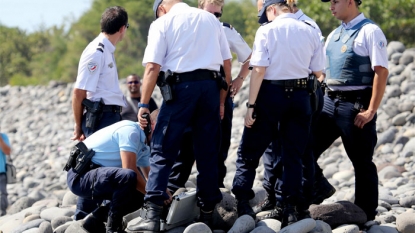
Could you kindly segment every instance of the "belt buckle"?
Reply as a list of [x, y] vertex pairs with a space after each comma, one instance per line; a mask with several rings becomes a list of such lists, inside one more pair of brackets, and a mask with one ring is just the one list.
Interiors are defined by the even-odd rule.
[[284, 83], [284, 87], [286, 92], [292, 92], [294, 88], [295, 82], [295, 80], [285, 80]]

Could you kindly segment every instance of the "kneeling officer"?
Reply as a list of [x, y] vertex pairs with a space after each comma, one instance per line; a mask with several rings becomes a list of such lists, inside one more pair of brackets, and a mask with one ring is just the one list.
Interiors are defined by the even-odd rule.
[[[124, 120], [103, 128], [92, 135], [82, 142], [78, 143], [71, 152], [71, 156], [65, 168], [68, 172], [67, 177], [67, 183], [70, 190], [75, 194], [83, 198], [90, 199], [102, 199], [111, 201], [109, 211], [107, 225], [107, 233], [118, 232], [123, 230], [122, 223], [122, 217], [127, 214], [141, 207], [133, 204], [137, 200], [141, 200], [141, 206], [145, 191], [146, 180], [149, 172], [149, 162], [150, 148], [144, 143], [152, 137], [150, 132], [146, 138], [145, 133], [136, 122]], [[156, 116], [158, 110], [151, 115], [152, 121], [151, 127], [154, 127]], [[140, 167], [141, 172], [137, 169]]]

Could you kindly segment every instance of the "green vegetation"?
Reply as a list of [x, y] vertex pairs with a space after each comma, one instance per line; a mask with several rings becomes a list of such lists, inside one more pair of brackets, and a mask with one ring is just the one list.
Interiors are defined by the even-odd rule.
[[[107, 7], [114, 5], [120, 5], [126, 8], [129, 14], [130, 27], [124, 40], [118, 44], [115, 54], [120, 79], [131, 73], [143, 74], [144, 68], [141, 64], [142, 58], [146, 44], [148, 30], [153, 18], [152, 8], [153, 0], [130, 1], [126, 0], [94, 0], [91, 9], [87, 12], [77, 21], [73, 22], [69, 30], [65, 31], [63, 26], [45, 29], [29, 34], [16, 28], [10, 28], [0, 25], [0, 77], [0, 87], [7, 84], [16, 85], [41, 85], [46, 84], [51, 80], [57, 80], [65, 82], [75, 82], [77, 74], [77, 68], [80, 56], [86, 45], [98, 35], [100, 31], [99, 21], [102, 13]], [[415, 0], [396, 0], [392, 1], [380, 0], [363, 0], [361, 10], [366, 16], [374, 21], [381, 27], [389, 41], [401, 41], [408, 47], [415, 47]], [[251, 46], [258, 27], [256, 0], [247, 0], [231, 1], [225, 0], [224, 14], [221, 21], [231, 23]], [[299, 1], [299, 6], [303, 11], [317, 22], [321, 28], [324, 36], [328, 35], [340, 22], [330, 15], [329, 3], [323, 3], [319, 0], [315, 0], [310, 3], [306, 1]], [[197, 6], [197, 0], [187, 0], [188, 5]]]

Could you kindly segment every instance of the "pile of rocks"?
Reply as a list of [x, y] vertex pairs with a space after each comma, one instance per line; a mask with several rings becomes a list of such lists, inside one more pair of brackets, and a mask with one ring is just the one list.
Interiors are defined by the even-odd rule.
[[[375, 221], [366, 222], [366, 217], [361, 209], [352, 204], [354, 200], [354, 174], [353, 167], [346, 154], [341, 140], [337, 140], [321, 157], [319, 162], [332, 185], [336, 187], [337, 192], [322, 204], [310, 207], [312, 219], [306, 219], [283, 229], [279, 221], [271, 219], [255, 222], [246, 216], [237, 217], [234, 197], [229, 192], [235, 172], [236, 151], [243, 131], [243, 119], [246, 109], [244, 105], [248, 96], [248, 86], [247, 82], [234, 100], [235, 105], [232, 135], [232, 143], [226, 163], [228, 170], [225, 180], [225, 185], [229, 190], [223, 190], [223, 201], [216, 208], [214, 222], [218, 232], [293, 232], [297, 233], [316, 232], [347, 232], [351, 233], [365, 231], [369, 233], [390, 232], [411, 233], [415, 232], [415, 93], [415, 48], [407, 49], [401, 42], [390, 42], [388, 46], [389, 66], [389, 77], [385, 95], [378, 113], [377, 127], [378, 139], [374, 160], [378, 168], [379, 182], [379, 213]], [[13, 147], [12, 157], [17, 170], [19, 183], [8, 185], [9, 201], [8, 215], [0, 217], [0, 232], [6, 233], [31, 232], [85, 232], [81, 227], [82, 221], [74, 222], [71, 217], [75, 211], [76, 196], [69, 192], [66, 183], [66, 172], [61, 170], [66, 162], [70, 149], [75, 143], [70, 140], [73, 130], [71, 99], [73, 83], [68, 84], [51, 81], [48, 86], [11, 87], [11, 86], [0, 87], [0, 120], [1, 132], [7, 133]], [[254, 206], [264, 200], [265, 192], [262, 187], [263, 165], [258, 167], [254, 185], [256, 196], [250, 203]], [[168, 232], [211, 232], [201, 223], [173, 229]], [[194, 169], [187, 184], [189, 188], [195, 187], [197, 173]], [[161, 100], [157, 87], [153, 96], [160, 106]], [[239, 66], [235, 66], [233, 72], [236, 76]], [[120, 85], [126, 91], [122, 79]]]

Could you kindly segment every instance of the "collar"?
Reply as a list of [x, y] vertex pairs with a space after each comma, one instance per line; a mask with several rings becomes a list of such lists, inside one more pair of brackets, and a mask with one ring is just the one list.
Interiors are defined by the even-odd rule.
[[111, 53], [115, 53], [114, 52], [116, 48], [108, 39], [103, 33], [100, 33], [98, 37], [100, 40], [101, 41], [102, 41], [104, 45], [104, 49], [109, 49], [107, 50]]
[[273, 21], [273, 22], [279, 20], [279, 19], [290, 18], [297, 19], [296, 15], [292, 13], [284, 13], [276, 17]]
[[302, 10], [300, 9], [295, 13], [294, 14], [297, 19], [300, 19], [304, 14]]
[[347, 24], [342, 22], [342, 27], [343, 25], [344, 29], [349, 29], [353, 27], [359, 23], [363, 20], [366, 19], [366, 18], [363, 13], [361, 13], [353, 19], [348, 23]]
[[169, 12], [173, 12], [173, 13], [177, 12], [181, 12], [182, 10], [186, 8], [190, 8], [191, 7], [187, 4], [183, 2], [179, 2], [179, 3], [174, 4], [170, 10]]

